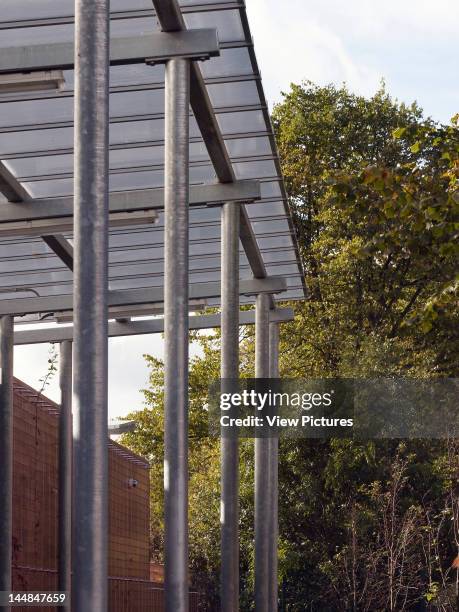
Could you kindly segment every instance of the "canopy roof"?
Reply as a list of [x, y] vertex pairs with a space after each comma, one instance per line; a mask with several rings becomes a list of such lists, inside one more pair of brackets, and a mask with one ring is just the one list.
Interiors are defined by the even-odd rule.
[[[183, 0], [180, 4], [187, 28], [217, 28], [221, 55], [199, 64], [216, 117], [237, 179], [255, 179], [261, 182], [261, 200], [247, 205], [247, 212], [268, 276], [283, 276], [289, 289], [277, 299], [303, 299], [305, 295], [302, 271], [280, 171], [273, 134], [244, 7], [241, 2]], [[34, 199], [71, 196], [73, 192], [73, 102], [74, 72], [64, 69], [61, 89], [0, 94], [0, 159]], [[111, 66], [110, 121], [110, 190], [114, 192], [162, 188], [164, 177], [164, 66], [135, 65]], [[43, 296], [72, 294], [72, 271], [54, 254], [40, 237], [0, 237], [0, 289], [2, 300], [36, 294]], [[158, 210], [158, 222], [151, 226], [141, 225], [110, 229], [110, 290], [162, 287], [163, 283], [163, 212]], [[3, 0], [0, 15], [0, 48], [46, 43], [68, 42], [73, 40], [73, 0]], [[218, 281], [220, 277], [220, 207], [195, 206], [190, 209], [190, 284]], [[159, 30], [151, 0], [111, 0], [111, 36], [135, 36]], [[190, 183], [194, 185], [214, 183], [218, 180], [196, 121], [192, 116], [190, 130]], [[252, 273], [245, 252], [240, 246], [241, 278], [252, 278]], [[206, 302], [215, 306], [220, 300], [213, 298]], [[241, 302], [253, 300], [249, 297], [241, 297]]]

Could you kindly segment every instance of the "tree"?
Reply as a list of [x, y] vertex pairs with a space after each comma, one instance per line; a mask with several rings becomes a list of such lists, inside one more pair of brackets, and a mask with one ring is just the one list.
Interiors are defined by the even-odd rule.
[[[281, 104], [274, 109], [274, 119], [283, 170], [295, 218], [311, 299], [298, 310], [298, 341], [292, 345], [292, 354], [301, 349], [303, 371], [333, 375], [376, 370], [382, 364], [385, 374], [393, 372], [415, 375], [451, 375], [457, 370], [458, 338], [457, 308], [442, 308], [448, 296], [453, 303], [453, 287], [458, 268], [458, 194], [457, 190], [459, 131], [456, 125], [441, 126], [423, 118], [418, 106], [399, 105], [382, 89], [371, 99], [353, 95], [346, 88], [320, 87], [307, 83], [301, 86], [294, 85]], [[421, 329], [408, 329], [422, 310], [432, 311], [436, 302], [434, 326], [433, 316]], [[304, 329], [314, 329], [315, 342], [303, 340]]]
[[[206, 405], [209, 386], [219, 377], [219, 332], [214, 335], [202, 336], [195, 334], [191, 337], [202, 344], [203, 356], [192, 359], [190, 365], [190, 397], [189, 426], [190, 430], [189, 479], [190, 562], [194, 587], [200, 589], [203, 610], [217, 610], [219, 605], [220, 497], [220, 446], [218, 438], [208, 438], [207, 412], [202, 408]], [[150, 370], [150, 387], [144, 391], [146, 408], [130, 415], [138, 424], [136, 430], [123, 436], [123, 443], [151, 461], [151, 555], [159, 562], [163, 561], [163, 541], [164, 523], [163, 516], [164, 392], [163, 364], [161, 360], [146, 355]], [[242, 440], [240, 447], [241, 500], [240, 506], [241, 524], [241, 549], [240, 558], [243, 569], [241, 583], [242, 589], [250, 599], [250, 569], [252, 565], [253, 497], [253, 440]], [[250, 359], [243, 348], [241, 352], [242, 363], [249, 363]], [[243, 332], [241, 339], [244, 345], [247, 339]]]

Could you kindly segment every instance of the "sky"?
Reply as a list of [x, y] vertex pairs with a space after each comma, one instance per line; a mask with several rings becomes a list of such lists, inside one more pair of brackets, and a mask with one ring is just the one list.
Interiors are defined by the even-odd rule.
[[[248, 14], [269, 107], [282, 99], [281, 92], [288, 91], [290, 83], [310, 80], [318, 84], [346, 83], [350, 90], [369, 97], [376, 91], [384, 78], [389, 94], [408, 104], [416, 99], [427, 115], [445, 123], [459, 111], [459, 2], [455, 0], [260, 0], [246, 0]], [[147, 353], [161, 358], [163, 353], [162, 336], [156, 335], [113, 339], [109, 340], [109, 416], [114, 419], [142, 407], [141, 389], [147, 386], [148, 372], [143, 355]], [[46, 373], [49, 346], [38, 345], [15, 348], [15, 375], [34, 387], [40, 387], [39, 381]], [[45, 392], [53, 400], [60, 401], [56, 375]], [[196, 347], [192, 347], [191, 354], [196, 354]]]
[[247, 9], [269, 105], [281, 99], [279, 91], [288, 91], [291, 82], [297, 83], [306, 79], [321, 84], [346, 82], [351, 91], [369, 96], [375, 92], [384, 78], [388, 92], [400, 100], [409, 103], [416, 99], [427, 114], [446, 123], [459, 110], [459, 2], [453, 0], [311, 0], [247, 0]]

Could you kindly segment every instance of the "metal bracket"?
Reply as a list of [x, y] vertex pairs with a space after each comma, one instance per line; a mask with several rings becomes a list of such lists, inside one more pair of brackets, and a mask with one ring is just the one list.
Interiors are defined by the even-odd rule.
[[287, 283], [284, 277], [269, 276], [262, 278], [254, 278], [250, 281], [240, 281], [240, 291], [241, 295], [250, 296], [261, 294], [263, 293], [268, 294], [274, 294], [281, 293], [287, 290]]

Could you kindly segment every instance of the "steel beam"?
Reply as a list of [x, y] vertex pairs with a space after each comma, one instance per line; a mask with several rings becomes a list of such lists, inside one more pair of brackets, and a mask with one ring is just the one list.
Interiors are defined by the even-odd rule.
[[[26, 201], [21, 201], [20, 189], [21, 185], [14, 179], [16, 185], [14, 191], [8, 193], [5, 180], [3, 187], [0, 177], [0, 189], [9, 199], [14, 198], [10, 203], [5, 203], [0, 206], [0, 223], [31, 221], [50, 219], [59, 219], [73, 216], [73, 197], [61, 197], [46, 199], [37, 199]], [[245, 180], [226, 184], [190, 185], [189, 190], [189, 202], [190, 206], [216, 205], [231, 201], [250, 202], [261, 199], [259, 181]], [[125, 213], [152, 210], [159, 210], [164, 208], [164, 189], [147, 189], [140, 190], [110, 193], [109, 199], [110, 213]], [[0, 176], [2, 167], [0, 161]]]
[[[222, 392], [230, 392], [233, 381], [239, 379], [239, 226], [240, 214], [239, 205], [232, 203], [225, 203], [222, 209], [221, 222], [221, 366]], [[222, 612], [237, 612], [239, 607], [239, 448], [237, 436], [227, 436], [221, 435], [221, 569], [220, 584], [221, 606]]]
[[[164, 312], [164, 303], [151, 304], [147, 303], [134, 306], [118, 306], [113, 308], [109, 308], [108, 318], [122, 323], [126, 323], [133, 320], [134, 318], [163, 316]], [[73, 323], [73, 311], [68, 312], [58, 313], [54, 315], [53, 320], [59, 324]], [[189, 312], [199, 312], [203, 310], [207, 307], [206, 300], [189, 300]]]
[[[74, 228], [72, 218], [60, 218], [29, 220], [18, 222], [8, 222], [0, 223], [0, 238], [9, 237], [17, 237], [21, 238], [26, 236], [37, 237], [69, 233], [73, 233]], [[120, 227], [127, 228], [131, 226], [152, 225], [156, 222], [158, 218], [156, 213], [152, 211], [136, 211], [138, 212], [120, 213], [110, 213], [109, 220], [110, 228]]]
[[122, 422], [117, 422], [109, 424], [108, 435], [110, 436], [115, 435], [119, 435], [135, 431], [138, 425], [137, 421], [126, 421]]
[[[59, 378], [61, 395], [61, 401], [59, 415], [59, 454], [58, 477], [58, 590], [67, 592], [70, 596], [71, 588], [72, 520], [72, 449], [73, 445], [72, 426], [72, 342], [67, 340], [60, 343], [60, 374]], [[71, 610], [70, 599], [65, 605], [66, 610]]]
[[[134, 37], [119, 37], [110, 39], [110, 64], [114, 66], [119, 65], [142, 63], [157, 63], [164, 62], [173, 57], [185, 57], [203, 60], [220, 54], [216, 29], [196, 29], [182, 32], [167, 33], [163, 32], [153, 32], [146, 34], [139, 34]], [[73, 42], [47, 43], [34, 45], [9, 47], [3, 48], [0, 58], [0, 73], [15, 73], [52, 70], [70, 70], [74, 68], [75, 59]]]
[[179, 5], [176, 1], [160, 0], [153, 0], [156, 16], [160, 24], [163, 31], [170, 32], [184, 30], [186, 27]]
[[[269, 550], [271, 519], [270, 505], [271, 499], [269, 473], [268, 469], [269, 463], [270, 439], [259, 437], [255, 439], [255, 612], [267, 612], [269, 599]], [[269, 354], [269, 312], [270, 302], [268, 294], [257, 295], [256, 310], [255, 339], [255, 378], [265, 379], [269, 378], [270, 363]]]
[[74, 253], [73, 248], [69, 241], [62, 235], [46, 235], [41, 237], [47, 245], [61, 260], [69, 269], [73, 271], [74, 265]]
[[[190, 101], [193, 112], [218, 178], [223, 183], [230, 183], [234, 181], [235, 177], [231, 162], [223, 140], [199, 66], [192, 63], [190, 78]], [[177, 0], [153, 0], [155, 11], [162, 30], [166, 32], [173, 32], [186, 31], [186, 26]]]
[[[22, 207], [31, 206], [33, 201], [29, 193], [16, 178], [6, 167], [0, 160], [0, 192], [7, 198], [9, 202], [0, 206], [0, 216], [8, 210], [8, 207], [17, 207], [20, 211]], [[62, 236], [57, 236], [50, 235], [46, 236], [42, 236], [45, 242], [62, 260], [69, 268], [73, 270], [73, 249], [66, 239]]]
[[[12, 587], [11, 577], [12, 543], [12, 494], [13, 472], [13, 354], [14, 347], [13, 340], [13, 319], [9, 316], [5, 316], [0, 319], [0, 591], [10, 592]], [[0, 606], [2, 612], [10, 611], [10, 606]]]
[[[0, 315], [11, 314], [19, 316], [37, 313], [51, 313], [73, 311], [73, 299], [71, 295], [63, 295], [61, 296], [39, 297], [4, 299], [0, 300]], [[128, 306], [136, 306], [146, 304], [156, 304], [165, 302], [165, 290], [161, 287], [156, 288], [109, 291], [108, 296], [108, 303], [109, 307]], [[240, 294], [249, 296], [261, 293], [280, 293], [286, 290], [287, 286], [284, 277], [268, 277], [263, 279], [240, 280]], [[189, 300], [207, 299], [221, 297], [221, 285], [218, 281], [208, 283], [194, 283], [189, 286]]]
[[[269, 440], [270, 447], [269, 454], [269, 470], [271, 500], [270, 504], [271, 512], [270, 518], [271, 522], [269, 533], [270, 542], [268, 567], [269, 593], [269, 604], [268, 608], [269, 612], [278, 612], [278, 537], [279, 533], [278, 520], [278, 473], [279, 451], [279, 441], [278, 437], [271, 437]], [[270, 342], [269, 355], [270, 363], [269, 372], [270, 378], [279, 379], [279, 323], [270, 321], [269, 328], [269, 344]]]
[[200, 68], [197, 64], [192, 64], [190, 84], [191, 86], [191, 106], [199, 129], [202, 136], [218, 178], [223, 183], [230, 183], [236, 181], [235, 176], [232, 166], [210, 99]]
[[[266, 268], [249, 218], [246, 210], [244, 206], [240, 206], [240, 239], [250, 265], [253, 274], [255, 278], [265, 278], [267, 275]], [[273, 303], [271, 303], [271, 307], [273, 307]]]
[[11, 202], [21, 202], [30, 200], [30, 195], [17, 180], [16, 178], [5, 165], [4, 162], [0, 161], [0, 192]]
[[165, 227], [164, 323], [165, 333], [164, 384], [164, 407], [165, 413], [164, 436], [165, 555], [165, 612], [187, 612], [189, 607], [188, 564], [188, 346], [189, 326], [188, 317], [189, 285], [189, 136], [190, 62], [184, 59], [173, 59], [166, 64], [165, 79]]
[[109, 29], [110, 25], [109, 0], [75, 0], [75, 129], [74, 178], [75, 200], [74, 204], [75, 250], [74, 292], [75, 322], [73, 407], [74, 411], [74, 471], [75, 477], [72, 612], [107, 611], [108, 601], [108, 457], [107, 434], [108, 427], [107, 406], [108, 352], [107, 327], [108, 301], [108, 247], [109, 107]]
[[[56, 327], [21, 331], [17, 330], [14, 335], [14, 345], [22, 345], [62, 342], [66, 340], [73, 341], [74, 330], [73, 326], [66, 326], [60, 325]], [[161, 317], [157, 319], [143, 320], [124, 322], [109, 322], [108, 327], [108, 337], [122, 337], [160, 333], [164, 333], [164, 321]], [[189, 318], [189, 330], [208, 329], [221, 327], [221, 317], [218, 313], [209, 315], [193, 316]], [[270, 322], [285, 322], [293, 320], [294, 316], [292, 308], [282, 308], [269, 311]], [[239, 311], [239, 325], [255, 325], [255, 312], [251, 311]]]
[[[190, 78], [190, 103], [199, 129], [201, 133], [210, 158], [219, 181], [223, 183], [231, 183], [235, 181], [235, 176], [231, 161], [207, 91], [206, 86], [199, 67], [196, 63], [192, 63]], [[240, 206], [240, 216], [241, 242], [255, 277], [262, 278], [267, 275], [262, 256], [250, 226], [250, 221], [244, 206]], [[152, 0], [159, 23], [164, 32], [174, 32], [186, 30], [186, 25], [177, 0]]]

